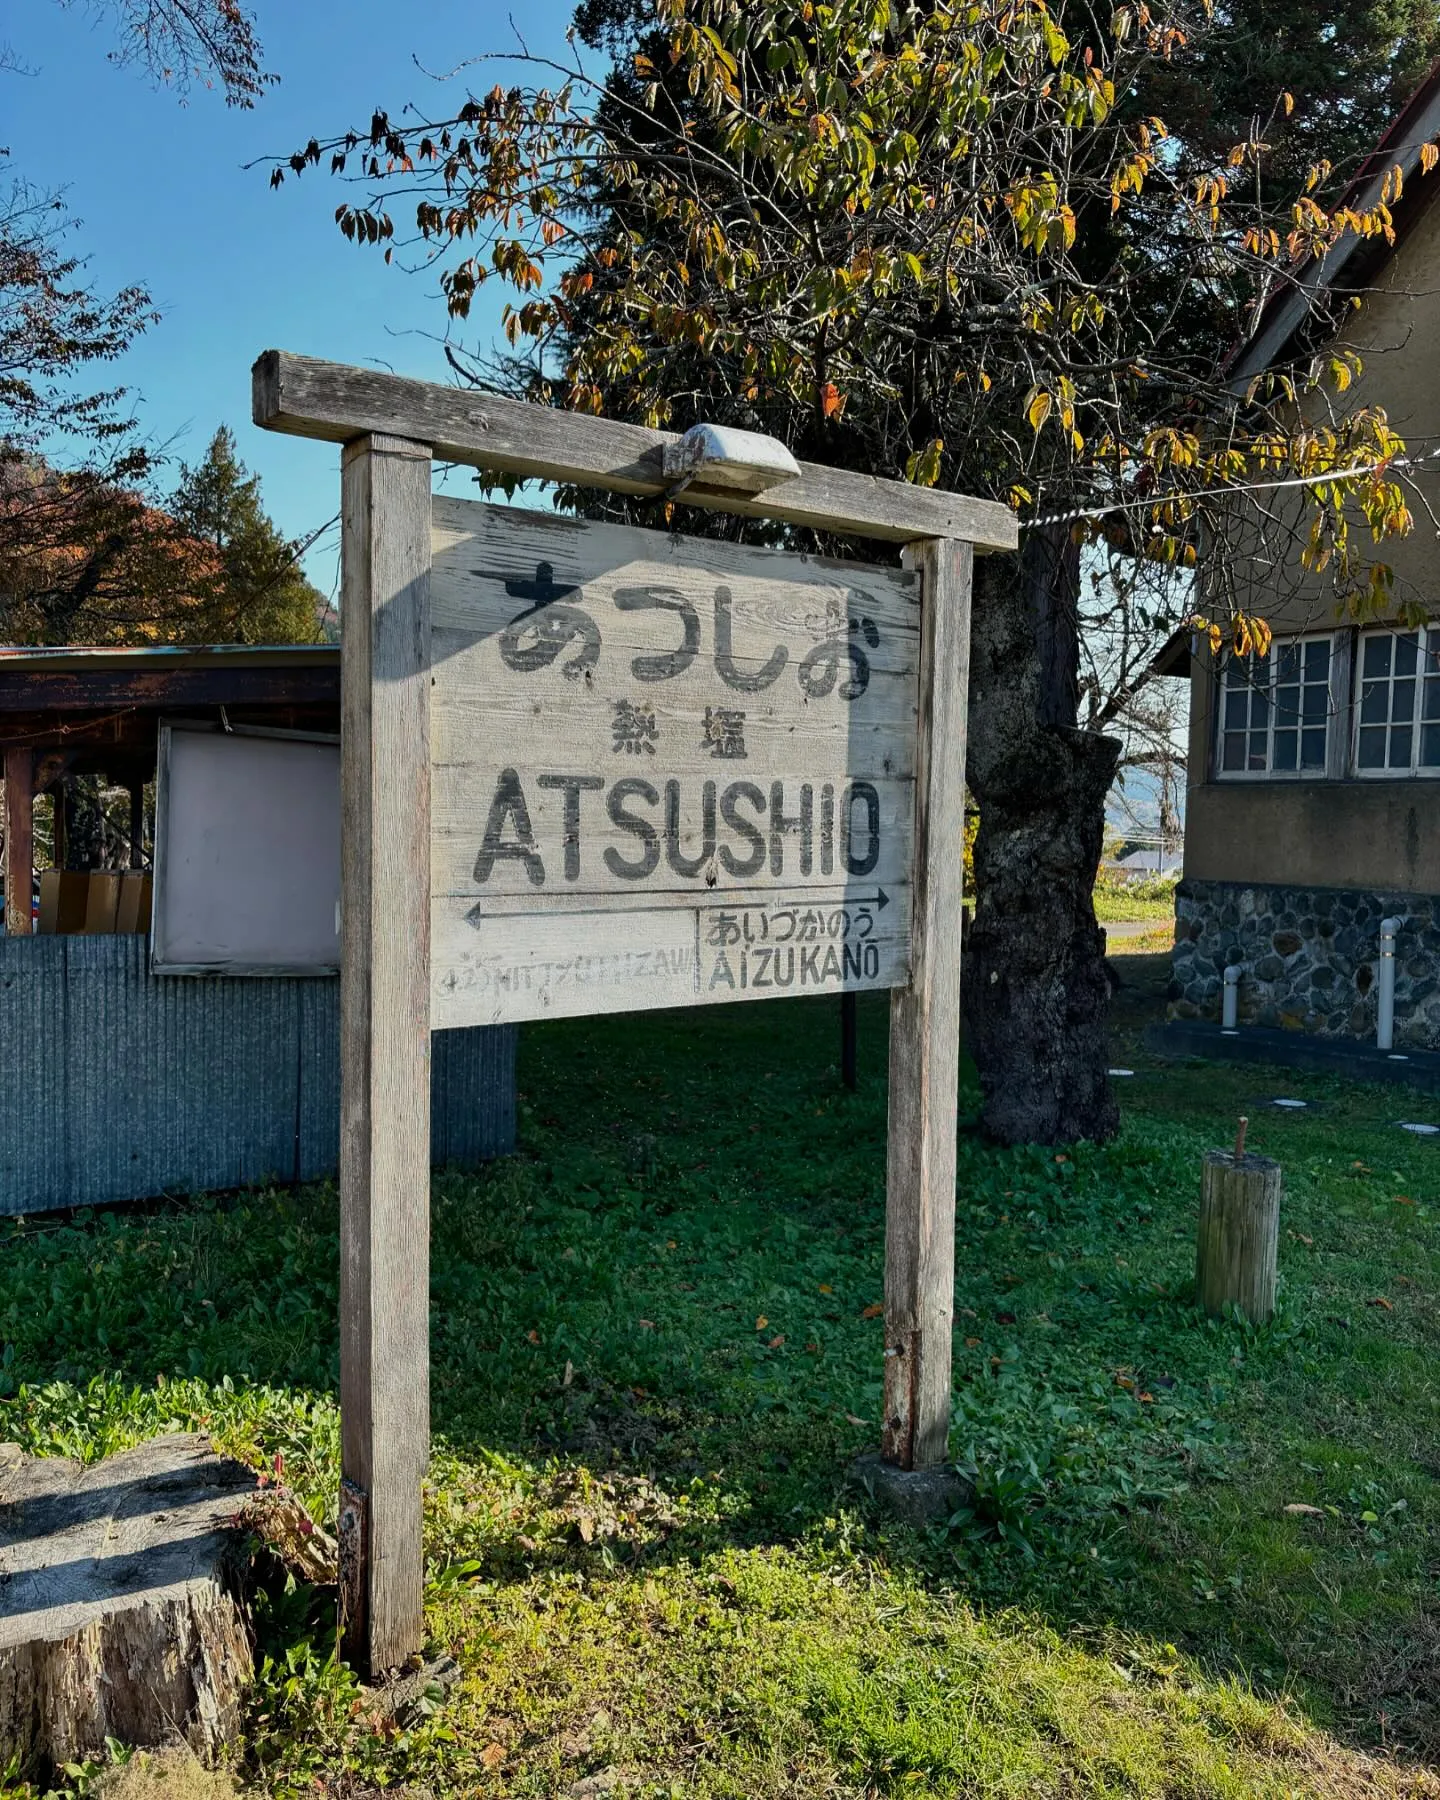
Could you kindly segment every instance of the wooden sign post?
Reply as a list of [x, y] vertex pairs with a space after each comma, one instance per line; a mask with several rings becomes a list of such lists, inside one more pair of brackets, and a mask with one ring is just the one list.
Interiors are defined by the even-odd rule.
[[950, 1402], [965, 727], [972, 551], [1015, 548], [1015, 520], [997, 504], [811, 465], [757, 493], [695, 471], [679, 502], [906, 546], [899, 570], [430, 496], [431, 457], [506, 474], [658, 496], [675, 488], [662, 463], [671, 435], [270, 351], [252, 371], [258, 425], [343, 444], [341, 1202], [342, 1610], [349, 1655], [373, 1674], [399, 1665], [422, 1644], [421, 1480], [428, 1452], [428, 1033], [452, 1026], [881, 988], [891, 989], [883, 1456], [903, 1470], [945, 1460]]

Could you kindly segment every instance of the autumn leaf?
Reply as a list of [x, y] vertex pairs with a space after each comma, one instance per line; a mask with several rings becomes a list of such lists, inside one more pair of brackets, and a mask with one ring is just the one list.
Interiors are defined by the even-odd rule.
[[819, 389], [822, 415], [826, 420], [839, 417], [845, 407], [845, 397], [833, 382], [827, 381]]
[[1285, 1505], [1282, 1510], [1286, 1515], [1298, 1517], [1324, 1517], [1323, 1509], [1306, 1503], [1292, 1502]]
[[863, 1309], [860, 1315], [862, 1319], [871, 1319], [882, 1316], [884, 1311], [883, 1305], [878, 1303], [869, 1305]]
[[768, 1319], [763, 1313], [756, 1318], [754, 1329], [757, 1331], [762, 1331], [768, 1326]]
[[965, 1338], [964, 1343], [967, 1348], [975, 1348], [980, 1345], [981, 1339], [977, 1337], [971, 1336]]
[[1365, 1303], [1370, 1306], [1381, 1308], [1387, 1311], [1393, 1311], [1393, 1303], [1387, 1298], [1383, 1296], [1376, 1296]]
[[783, 1346], [786, 1341], [785, 1334], [779, 1334], [769, 1340], [768, 1348], [774, 1349]]
[[527, 1341], [534, 1345], [538, 1345], [540, 1341], [539, 1334], [535, 1329], [531, 1329], [527, 1334]]
[[818, 1292], [829, 1295], [834, 1291], [830, 1284], [822, 1283], [818, 1285]]
[[851, 1413], [847, 1412], [843, 1415], [845, 1420], [853, 1426], [862, 1427], [867, 1425], [868, 1421]]

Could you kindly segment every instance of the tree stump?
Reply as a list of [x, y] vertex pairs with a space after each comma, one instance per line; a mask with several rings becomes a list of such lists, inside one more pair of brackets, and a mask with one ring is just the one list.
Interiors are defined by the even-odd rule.
[[1208, 1151], [1203, 1168], [1196, 1272], [1197, 1298], [1206, 1312], [1219, 1315], [1230, 1304], [1252, 1323], [1263, 1324], [1271, 1318], [1275, 1308], [1279, 1210], [1284, 1178], [1279, 1163], [1248, 1153], [1237, 1160], [1230, 1151]]
[[15, 1445], [0, 1446], [0, 1768], [12, 1754], [41, 1769], [103, 1753], [106, 1737], [142, 1747], [182, 1741], [208, 1762], [238, 1730], [241, 1698], [254, 1673], [247, 1617], [237, 1586], [240, 1533], [235, 1517], [256, 1492], [255, 1476], [240, 1465], [216, 1455], [206, 1437], [175, 1433], [87, 1467], [62, 1459], [24, 1457]]

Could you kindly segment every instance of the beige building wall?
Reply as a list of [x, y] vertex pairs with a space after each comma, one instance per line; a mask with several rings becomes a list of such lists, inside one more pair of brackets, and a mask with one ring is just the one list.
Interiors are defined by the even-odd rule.
[[[1202, 646], [1193, 658], [1184, 875], [1186, 879], [1440, 894], [1440, 775], [1379, 779], [1349, 775], [1354, 677], [1332, 717], [1332, 774], [1327, 778], [1215, 779], [1214, 754], [1217, 680], [1209, 646]], [[1377, 278], [1377, 285], [1339, 339], [1359, 351], [1365, 367], [1343, 402], [1383, 407], [1413, 457], [1440, 450], [1440, 177], [1430, 176], [1437, 194]], [[1418, 471], [1409, 503], [1416, 522], [1409, 537], [1390, 541], [1374, 551], [1396, 571], [1396, 604], [1419, 601], [1434, 618], [1440, 615], [1440, 464]], [[1286, 600], [1257, 586], [1250, 591], [1248, 609], [1267, 619], [1277, 633], [1353, 629], [1353, 622], [1339, 618], [1332, 600], [1298, 594]]]

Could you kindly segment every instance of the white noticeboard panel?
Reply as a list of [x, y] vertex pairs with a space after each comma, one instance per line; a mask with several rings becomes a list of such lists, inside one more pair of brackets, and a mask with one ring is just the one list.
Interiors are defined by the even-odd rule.
[[433, 503], [431, 608], [432, 904], [431, 995], [434, 1028], [898, 985], [909, 979], [920, 637], [919, 576], [901, 571], [440, 498]]
[[239, 729], [232, 731], [174, 724], [161, 727], [151, 962], [156, 974], [333, 974], [339, 966], [340, 829], [339, 746], [333, 739]]

